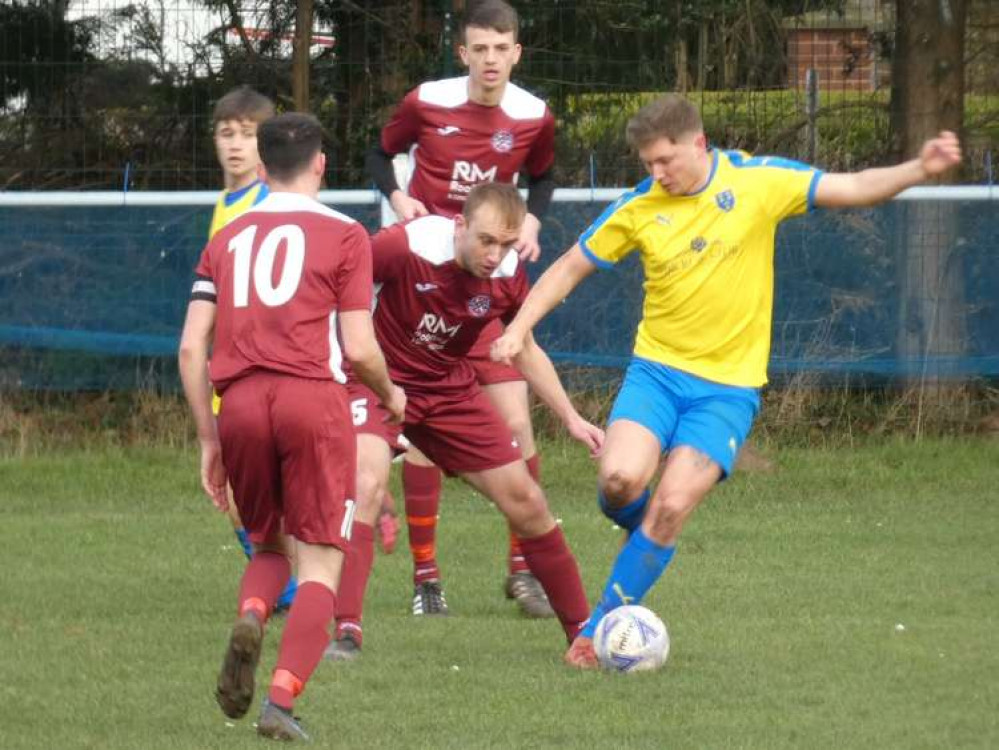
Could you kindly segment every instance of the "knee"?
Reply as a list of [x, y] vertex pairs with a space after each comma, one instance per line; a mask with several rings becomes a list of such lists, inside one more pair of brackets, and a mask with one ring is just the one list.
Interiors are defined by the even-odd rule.
[[508, 415], [506, 422], [507, 426], [520, 445], [525, 445], [531, 442], [533, 435], [532, 430], [532, 426], [529, 413], [518, 410], [516, 414]]
[[505, 506], [510, 509], [507, 514], [511, 520], [518, 519], [529, 523], [548, 515], [547, 501], [543, 491], [531, 478], [525, 476], [525, 481], [519, 482], [514, 486], [510, 487]]
[[356, 494], [359, 507], [363, 508], [367, 508], [375, 506], [380, 506], [383, 496], [387, 488], [383, 479], [374, 472], [366, 471], [363, 470], [358, 472], [356, 479]]
[[517, 489], [516, 496], [516, 503], [533, 514], [546, 511], [547, 507], [546, 499], [543, 491], [537, 483], [532, 480], [530, 480]]
[[601, 492], [611, 506], [619, 506], [625, 504], [639, 496], [644, 489], [641, 479], [638, 473], [619, 467], [601, 467], [598, 481]]
[[697, 504], [697, 499], [682, 493], [672, 493], [653, 498], [646, 516], [647, 521], [650, 525], [649, 531], [652, 538], [662, 543], [671, 543], [677, 538], [686, 520]]

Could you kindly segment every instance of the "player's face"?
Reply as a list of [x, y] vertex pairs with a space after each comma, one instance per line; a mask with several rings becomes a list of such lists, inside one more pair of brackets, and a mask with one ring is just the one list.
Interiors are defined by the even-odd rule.
[[702, 187], [708, 176], [710, 166], [707, 158], [706, 139], [703, 132], [681, 136], [676, 142], [666, 137], [660, 138], [638, 149], [639, 158], [649, 174], [668, 192], [673, 195], [682, 195], [694, 192]]
[[503, 261], [519, 237], [520, 227], [511, 227], [503, 216], [489, 204], [479, 206], [468, 221], [460, 214], [455, 219], [455, 241], [456, 259], [459, 266], [476, 277], [489, 278]]
[[473, 89], [488, 92], [500, 89], [509, 82], [513, 68], [520, 59], [521, 45], [516, 42], [513, 32], [502, 33], [492, 29], [473, 27], [468, 27], [465, 34], [465, 43], [458, 48], [462, 61], [469, 69], [470, 82]]
[[226, 176], [227, 188], [240, 187], [255, 181], [260, 160], [257, 147], [257, 122], [250, 120], [227, 120], [217, 123], [214, 138], [218, 160]]

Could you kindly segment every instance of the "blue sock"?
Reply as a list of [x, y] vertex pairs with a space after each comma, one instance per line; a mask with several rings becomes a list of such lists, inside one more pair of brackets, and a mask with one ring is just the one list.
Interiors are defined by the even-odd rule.
[[647, 489], [635, 500], [621, 507], [614, 507], [609, 504], [603, 492], [598, 489], [598, 502], [602, 512], [616, 524], [631, 533], [639, 526], [644, 516], [646, 508], [651, 492]]
[[594, 608], [580, 635], [592, 638], [597, 625], [602, 617], [616, 607], [626, 604], [639, 604], [645, 595], [663, 573], [673, 556], [676, 545], [662, 546], [649, 539], [639, 527], [633, 532], [628, 541], [619, 553], [600, 600]]
[[252, 546], [245, 528], [234, 529], [235, 534], [247, 559], [252, 558]]
[[291, 606], [297, 591], [297, 580], [293, 575], [289, 580], [283, 592], [276, 603], [276, 607], [283, 609]]

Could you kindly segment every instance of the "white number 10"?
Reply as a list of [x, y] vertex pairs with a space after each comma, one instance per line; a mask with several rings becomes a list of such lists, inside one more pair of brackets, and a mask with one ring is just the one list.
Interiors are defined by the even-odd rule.
[[[259, 251], [254, 260], [253, 249], [257, 226], [251, 225], [230, 240], [228, 250], [235, 255], [233, 301], [235, 308], [246, 307], [249, 303], [249, 292], [252, 261], [253, 283], [257, 295], [264, 305], [271, 307], [283, 305], [293, 297], [300, 283], [305, 260], [305, 238], [302, 229], [296, 225], [281, 225], [270, 231], [260, 244]], [[273, 273], [278, 249], [283, 241], [285, 248], [285, 258], [280, 278], [276, 286], [273, 285]]]

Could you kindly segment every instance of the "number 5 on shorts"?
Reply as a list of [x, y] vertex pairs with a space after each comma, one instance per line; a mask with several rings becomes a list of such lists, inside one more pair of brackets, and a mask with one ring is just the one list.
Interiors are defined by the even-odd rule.
[[367, 422], [368, 416], [368, 398], [362, 398], [353, 401], [350, 403], [353, 426], [359, 426], [363, 425]]

